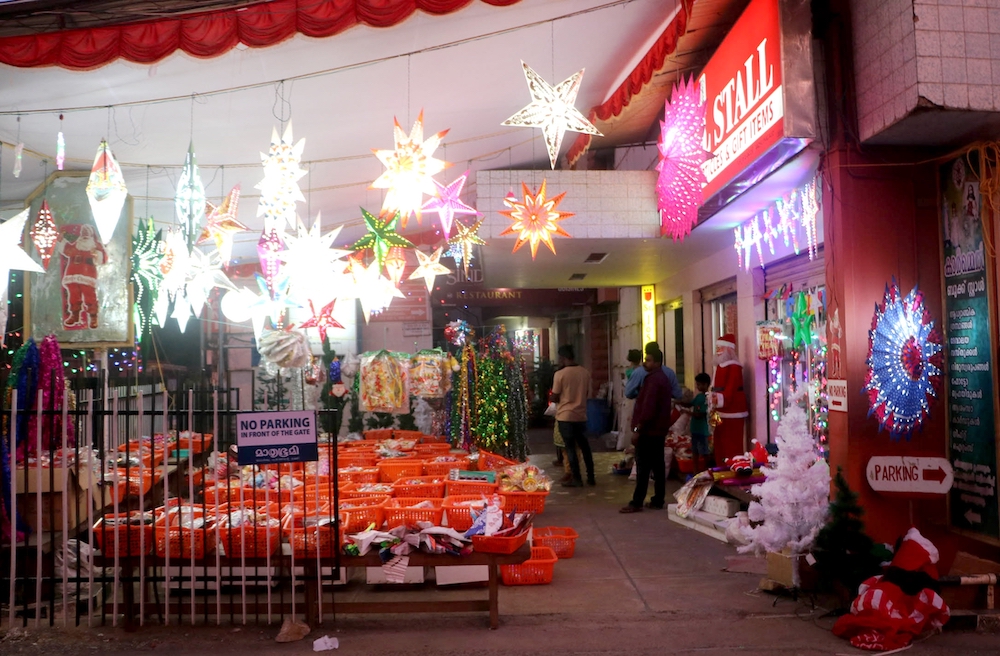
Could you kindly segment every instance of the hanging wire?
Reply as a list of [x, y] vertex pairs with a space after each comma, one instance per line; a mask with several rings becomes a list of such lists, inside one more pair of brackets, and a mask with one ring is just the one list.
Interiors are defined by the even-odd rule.
[[190, 115], [190, 128], [189, 132], [190, 136], [190, 141], [193, 145], [194, 112], [196, 94], [192, 92], [191, 96]]
[[107, 105], [107, 123], [105, 140], [110, 142], [111, 128], [111, 115], [113, 107], [112, 105]]
[[[281, 131], [284, 132], [285, 125], [290, 117], [291, 110], [290, 103], [285, 96], [285, 80], [283, 79], [274, 84], [275, 92], [275, 98], [272, 107], [272, 114], [275, 119], [279, 121], [281, 127]], [[288, 110], [286, 118], [286, 105]]]
[[407, 66], [407, 123], [406, 125], [408, 130], [411, 125], [411, 66], [411, 56], [408, 54], [406, 58]]
[[144, 211], [146, 219], [150, 218], [149, 211], [149, 189], [150, 167], [148, 164], [146, 168], [145, 189], [145, 207]]

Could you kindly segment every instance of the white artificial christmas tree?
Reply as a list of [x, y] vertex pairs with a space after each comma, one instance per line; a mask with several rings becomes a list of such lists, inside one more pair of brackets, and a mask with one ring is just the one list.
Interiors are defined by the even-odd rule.
[[[794, 555], [805, 553], [809, 549], [826, 520], [829, 505], [830, 479], [829, 465], [819, 455], [808, 424], [808, 417], [799, 403], [800, 399], [794, 399], [780, 422], [777, 433], [778, 455], [770, 459], [769, 465], [761, 468], [767, 480], [751, 488], [751, 493], [759, 499], [749, 504], [748, 515], [752, 525], [744, 528], [743, 532], [749, 543], [740, 548], [741, 552], [781, 552], [786, 549]], [[797, 583], [797, 566], [793, 572]]]

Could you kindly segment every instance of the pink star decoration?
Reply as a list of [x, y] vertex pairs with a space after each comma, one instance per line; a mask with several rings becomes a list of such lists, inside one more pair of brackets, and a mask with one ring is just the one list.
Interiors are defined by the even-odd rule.
[[46, 269], [50, 261], [58, 235], [58, 231], [51, 211], [46, 200], [43, 200], [36, 219], [30, 230], [30, 236], [42, 261], [42, 267]]
[[702, 200], [701, 196], [705, 178], [701, 165], [708, 157], [702, 145], [705, 128], [705, 104], [701, 97], [699, 85], [689, 78], [674, 86], [670, 99], [666, 103], [659, 142], [660, 160], [656, 168], [659, 172], [656, 188], [661, 219], [661, 234], [668, 234], [676, 241], [685, 238], [697, 222], [697, 212]]
[[334, 307], [337, 299], [332, 299], [331, 302], [324, 306], [319, 313], [316, 313], [314, 305], [310, 299], [309, 304], [313, 317], [300, 324], [300, 328], [317, 328], [322, 342], [326, 342], [327, 332], [333, 329], [342, 329], [345, 327], [337, 321], [333, 316]]
[[460, 197], [469, 173], [468, 170], [448, 185], [443, 185], [436, 180], [432, 180], [436, 189], [436, 194], [425, 203], [422, 208], [425, 211], [432, 211], [437, 212], [444, 232], [444, 238], [447, 239], [450, 235], [455, 215], [479, 215], [478, 211], [462, 201]]
[[268, 290], [273, 294], [275, 287], [275, 281], [281, 268], [280, 253], [283, 249], [283, 242], [277, 230], [273, 227], [268, 231], [262, 231], [257, 247], [257, 251], [261, 266], [262, 275]]
[[522, 183], [524, 201], [520, 202], [510, 195], [504, 199], [504, 204], [511, 209], [499, 212], [512, 220], [513, 224], [504, 230], [500, 235], [517, 234], [517, 239], [512, 252], [516, 252], [526, 243], [530, 244], [532, 259], [534, 260], [540, 243], [544, 243], [555, 255], [555, 248], [552, 237], [556, 235], [571, 237], [557, 222], [573, 216], [575, 213], [558, 211], [556, 208], [565, 196], [565, 191], [549, 199], [546, 198], [546, 183], [544, 179], [537, 193], [533, 194], [526, 184]]

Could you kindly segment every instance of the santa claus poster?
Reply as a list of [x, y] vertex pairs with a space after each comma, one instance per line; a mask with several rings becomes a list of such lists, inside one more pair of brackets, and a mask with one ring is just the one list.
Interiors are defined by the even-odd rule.
[[[127, 199], [110, 241], [104, 245], [97, 229], [86, 193], [87, 173], [66, 172], [54, 174], [29, 197], [30, 217], [27, 224], [29, 232], [36, 219], [43, 200], [47, 202], [58, 233], [45, 273], [30, 273], [26, 283], [26, 336], [55, 335], [61, 344], [82, 348], [132, 345], [132, 318], [129, 282], [129, 261], [131, 253], [132, 209], [131, 196]], [[36, 261], [42, 261], [28, 236], [25, 243]]]

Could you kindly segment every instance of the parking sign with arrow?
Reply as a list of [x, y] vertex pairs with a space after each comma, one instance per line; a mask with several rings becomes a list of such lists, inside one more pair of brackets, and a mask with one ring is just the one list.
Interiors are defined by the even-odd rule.
[[949, 491], [953, 482], [953, 468], [946, 458], [899, 456], [875, 456], [869, 460], [866, 471], [867, 479], [873, 490], [881, 492], [928, 494], [943, 494]]

